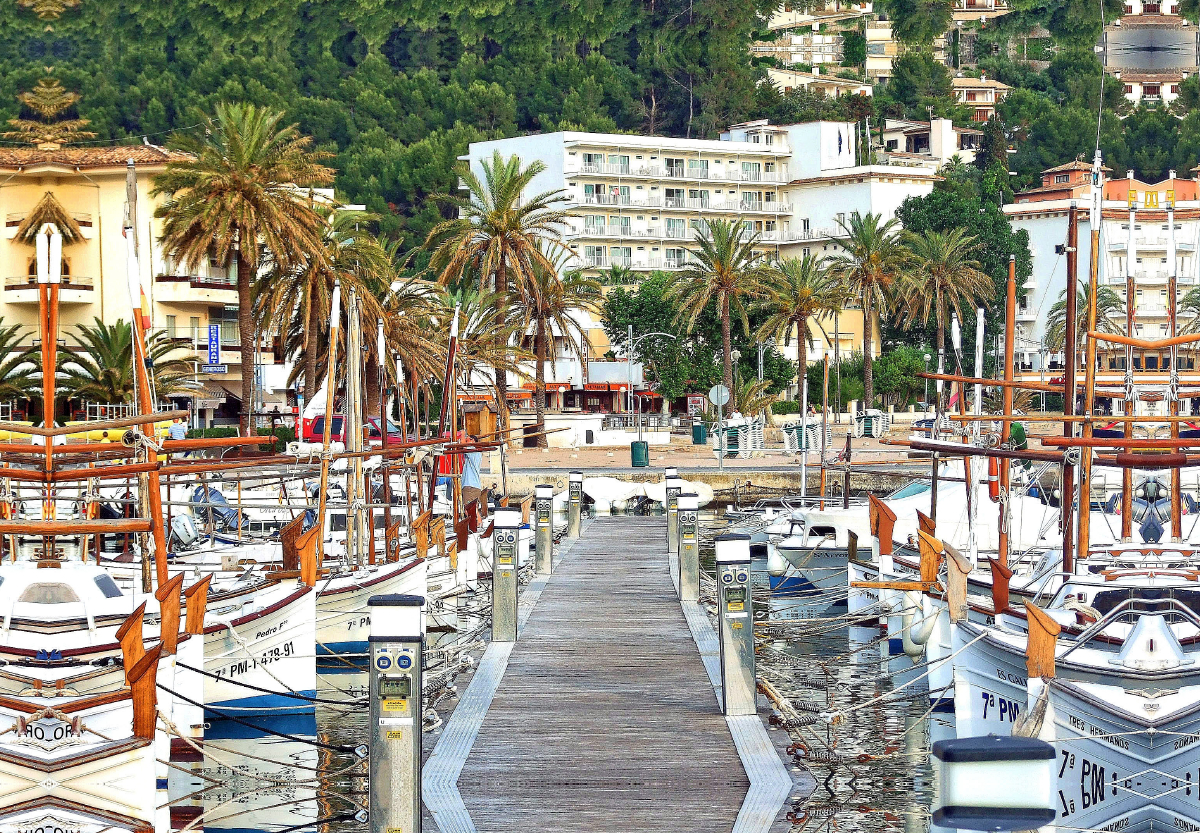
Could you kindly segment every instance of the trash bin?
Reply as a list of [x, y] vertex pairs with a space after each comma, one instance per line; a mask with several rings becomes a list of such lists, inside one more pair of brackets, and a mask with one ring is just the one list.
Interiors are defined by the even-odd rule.
[[693, 445], [706, 445], [708, 433], [707, 427], [703, 421], [695, 421], [692, 425], [692, 441]]
[[649, 465], [648, 442], [641, 440], [631, 442], [631, 465], [634, 467], [646, 467]]

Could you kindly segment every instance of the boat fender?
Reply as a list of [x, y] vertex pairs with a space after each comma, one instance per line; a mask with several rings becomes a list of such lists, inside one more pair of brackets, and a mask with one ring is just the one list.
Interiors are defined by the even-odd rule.
[[788, 562], [778, 551], [773, 545], [769, 549], [767, 561], [767, 572], [772, 577], [779, 578], [786, 574], [788, 567]]
[[[913, 592], [905, 592], [904, 597], [904, 611], [902, 615], [902, 646], [904, 653], [915, 660], [919, 659], [925, 654], [925, 644], [931, 635], [938, 617], [931, 612], [925, 613], [920, 594]], [[919, 620], [916, 615], [919, 611], [922, 615]]]
[[998, 503], [1000, 499], [999, 470], [999, 460], [994, 457], [988, 457], [988, 491], [990, 499], [994, 502]]

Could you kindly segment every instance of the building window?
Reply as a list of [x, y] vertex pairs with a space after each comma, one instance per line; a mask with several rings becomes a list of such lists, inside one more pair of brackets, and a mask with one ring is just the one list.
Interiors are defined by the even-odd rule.
[[604, 155], [600, 153], [583, 153], [583, 169], [585, 173], [599, 173], [603, 171]]
[[1069, 182], [1069, 174], [1057, 174], [1054, 178], [1055, 184], [1064, 184]]
[[610, 248], [611, 265], [616, 266], [630, 267], [632, 264], [632, 254], [631, 247], [625, 247], [615, 246]]
[[665, 160], [666, 166], [666, 176], [671, 177], [676, 177], [681, 178], [685, 176], [685, 163], [683, 159], [675, 158], [668, 158]]
[[609, 173], [624, 174], [630, 173], [629, 163], [631, 158], [627, 155], [611, 154], [608, 157]]
[[166, 315], [166, 333], [169, 338], [175, 338], [177, 326], [176, 324], [177, 318], [175, 315]]
[[666, 235], [668, 238], [681, 239], [686, 239], [688, 236], [687, 224], [685, 220], [681, 218], [671, 218], [666, 221]]
[[708, 160], [700, 159], [688, 159], [688, 175], [693, 178], [708, 178], [709, 174], [709, 164]]
[[665, 258], [665, 263], [667, 268], [680, 268], [686, 263], [686, 250], [682, 248], [668, 248], [664, 250]]
[[761, 181], [761, 164], [757, 162], [743, 162], [741, 167], [742, 169], [742, 177], [743, 181]]
[[688, 192], [688, 198], [693, 201], [694, 206], [700, 208], [710, 208], [709, 190], [705, 189], [690, 189]]
[[686, 207], [685, 190], [681, 188], [668, 188], [664, 190], [666, 203], [666, 207], [671, 208], [681, 208]]

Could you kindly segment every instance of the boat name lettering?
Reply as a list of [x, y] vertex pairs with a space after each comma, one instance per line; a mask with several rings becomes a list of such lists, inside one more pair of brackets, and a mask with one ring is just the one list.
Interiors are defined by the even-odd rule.
[[1174, 816], [1173, 821], [1175, 829], [1189, 831], [1200, 831], [1200, 826], [1191, 821], [1175, 817]]
[[287, 624], [287, 619], [281, 621], [277, 624], [263, 631], [256, 632], [255, 639], [261, 639], [271, 635], [279, 631]]
[[23, 735], [39, 741], [58, 741], [75, 735], [71, 724], [55, 719], [42, 719], [26, 725]]
[[1176, 739], [1173, 745], [1174, 750], [1178, 750], [1184, 748], [1193, 744], [1200, 740], [1200, 735], [1196, 734], [1192, 734]]
[[347, 629], [353, 631], [355, 627], [364, 628], [369, 627], [370, 623], [370, 619], [369, 615], [365, 615], [356, 620], [352, 617], [347, 622]]
[[81, 833], [82, 828], [78, 827], [67, 827], [56, 825], [50, 826], [43, 824], [36, 827], [31, 827], [27, 828], [21, 827], [17, 827], [17, 833]]
[[1128, 816], [1117, 820], [1103, 827], [1098, 829], [1102, 831], [1120, 831], [1128, 829], [1130, 824], [1130, 820]]
[[[1073, 715], [1067, 715], [1071, 727], [1077, 731], [1104, 741], [1123, 750], [1129, 750], [1129, 740], [1121, 737], [1114, 737], [1106, 730], [1088, 723]], [[1177, 740], [1175, 749], [1181, 748]]]
[[998, 679], [1023, 687], [1027, 686], [1027, 680], [1026, 678], [998, 668], [997, 673]]

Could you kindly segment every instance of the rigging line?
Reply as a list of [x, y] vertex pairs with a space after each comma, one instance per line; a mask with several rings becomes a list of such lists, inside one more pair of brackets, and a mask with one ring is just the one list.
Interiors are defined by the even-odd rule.
[[[1099, 154], [1101, 128], [1103, 109], [1103, 103], [1105, 79], [1105, 70], [1104, 61], [1101, 61], [1100, 84], [1097, 123], [1095, 148], [1095, 152]], [[1105, 0], [1098, 0], [1103, 34], [1106, 24], [1104, 4]], [[1105, 48], [1107, 51], [1107, 39], [1105, 36]]]
[[322, 748], [341, 754], [353, 754], [361, 757], [365, 757], [359, 752], [360, 747], [351, 746], [347, 744], [330, 744], [321, 741], [283, 732], [242, 719], [237, 716], [210, 705], [198, 702], [178, 692], [156, 683], [156, 687], [190, 704], [204, 709], [214, 714], [221, 719], [227, 719], [256, 730], [289, 740]]
[[360, 704], [366, 701], [366, 696], [352, 700], [337, 700], [325, 698], [307, 696], [290, 689], [286, 691], [279, 691], [232, 679], [177, 661], [177, 666], [213, 679], [222, 680], [229, 683], [263, 693], [276, 695], [314, 703], [342, 706], [346, 706]]

